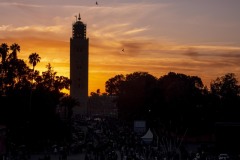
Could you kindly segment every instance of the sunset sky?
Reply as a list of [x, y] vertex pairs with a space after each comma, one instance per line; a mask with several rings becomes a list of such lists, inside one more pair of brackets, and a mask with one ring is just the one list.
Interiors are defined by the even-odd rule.
[[[18, 43], [21, 47], [21, 51], [18, 55], [19, 58], [24, 59], [28, 63], [28, 57], [31, 53], [36, 52], [40, 55], [41, 61], [36, 67], [37, 70], [44, 71], [47, 63], [51, 63], [54, 69], [59, 75], [63, 75], [69, 77], [69, 54], [70, 38], [72, 35], [72, 24], [75, 20], [75, 15], [81, 14], [82, 21], [87, 24], [87, 35], [90, 44], [89, 49], [89, 93], [99, 89], [104, 93], [105, 86], [105, 82], [110, 78], [118, 74], [126, 74], [138, 71], [148, 72], [158, 78], [166, 74], [171, 71], [188, 75], [201, 77], [205, 85], [209, 86], [210, 82], [218, 77], [230, 72], [235, 73], [240, 82], [240, 0], [98, 0], [98, 5], [96, 5], [96, 0], [0, 0], [0, 43], [6, 43], [10, 46], [13, 43]], [[124, 47], [125, 52], [121, 52]]]

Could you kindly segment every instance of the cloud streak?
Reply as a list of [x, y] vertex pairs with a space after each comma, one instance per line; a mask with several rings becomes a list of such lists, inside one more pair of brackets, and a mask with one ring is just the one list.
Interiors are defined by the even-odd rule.
[[38, 5], [27, 3], [13, 2], [8, 2], [10, 1], [6, 2], [0, 2], [0, 6], [5, 6], [3, 7], [11, 6], [23, 8], [37, 8], [44, 7], [42, 5]]
[[[57, 26], [27, 26], [15, 27], [11, 25], [4, 25], [0, 26], [0, 31], [9, 32], [27, 32], [31, 31], [40, 32], [48, 32], [59, 33], [62, 29], [63, 27], [59, 25]], [[38, 34], [40, 34], [39, 32]]]
[[127, 31], [124, 33], [125, 35], [134, 34], [148, 30], [148, 28], [146, 27], [144, 28], [137, 28]]

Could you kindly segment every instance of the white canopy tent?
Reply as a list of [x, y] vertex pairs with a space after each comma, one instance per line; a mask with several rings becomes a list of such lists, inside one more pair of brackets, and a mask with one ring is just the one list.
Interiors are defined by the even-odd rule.
[[140, 138], [144, 141], [144, 142], [148, 144], [152, 142], [153, 140], [153, 134], [150, 129], [151, 128], [149, 128], [146, 134]]

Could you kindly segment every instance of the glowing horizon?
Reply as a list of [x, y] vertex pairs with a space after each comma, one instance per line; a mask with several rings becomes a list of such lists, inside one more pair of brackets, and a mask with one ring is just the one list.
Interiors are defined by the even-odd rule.
[[190, 2], [186, 0], [179, 1], [175, 0], [144, 0], [140, 1], [132, 0], [113, 1], [107, 0], [100, 1], [97, 7], [93, 1], [69, 0], [71, 1], [58, 0], [48, 1], [44, 0], [40, 2], [29, 0], [22, 1], [18, 0], [7, 1], [3, 0], [0, 4], [1, 9], [0, 36], [0, 43], [6, 43], [10, 45], [13, 43], [17, 43], [22, 47], [18, 57], [24, 60], [28, 63], [28, 57], [31, 53], [35, 52], [39, 54], [41, 58], [41, 62], [35, 68], [40, 71], [44, 71], [47, 63], [51, 63], [55, 71], [60, 75], [69, 77], [69, 50], [72, 24], [75, 20], [75, 16], [80, 12], [82, 20], [87, 26], [87, 36], [89, 40], [89, 93], [94, 92], [99, 88], [103, 93], [105, 90], [105, 82], [110, 78], [118, 74], [127, 74], [139, 71], [147, 72], [158, 78], [166, 74], [171, 71], [193, 76], [199, 76], [203, 81], [204, 85], [209, 86], [210, 82], [218, 77], [230, 72], [235, 73], [239, 81], [240, 71], [240, 34], [238, 31], [240, 24], [238, 20], [240, 1], [236, 0], [232, 0], [228, 3], [223, 0], [203, 1]]

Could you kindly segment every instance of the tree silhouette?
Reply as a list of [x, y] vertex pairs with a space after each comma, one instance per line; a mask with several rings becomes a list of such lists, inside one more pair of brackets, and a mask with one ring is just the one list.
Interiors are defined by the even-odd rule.
[[203, 126], [203, 121], [201, 120], [206, 118], [204, 107], [205, 103], [204, 98], [205, 98], [206, 88], [203, 84], [201, 78], [194, 76], [188, 76], [184, 74], [169, 72], [168, 74], [161, 77], [158, 79], [159, 99], [155, 114], [156, 113], [159, 114], [163, 122], [173, 126], [181, 126], [184, 128], [194, 128], [197, 124], [199, 127], [195, 130], [189, 129], [189, 133], [196, 133], [202, 130], [200, 126]]
[[2, 43], [0, 46], [0, 55], [1, 59], [0, 70], [0, 81], [1, 95], [5, 95], [5, 88], [4, 90], [5, 83], [4, 83], [6, 75], [6, 68], [5, 63], [6, 59], [9, 49], [8, 45], [6, 43]]
[[[57, 71], [56, 73], [50, 63], [47, 66], [47, 70], [40, 75], [39, 71], [33, 69], [40, 60], [39, 54], [33, 53], [33, 57], [30, 56], [33, 67], [31, 70], [23, 60], [17, 58], [17, 52], [20, 51], [20, 46], [15, 43], [10, 47], [12, 51], [11, 55], [8, 57], [9, 46], [4, 42], [0, 47], [1, 62], [0, 67], [1, 74], [0, 81], [1, 86], [0, 105], [0, 123], [6, 124], [8, 127], [8, 136], [10, 140], [9, 143], [15, 143], [16, 145], [23, 144], [29, 145], [33, 148], [37, 147], [44, 146], [47, 140], [53, 140], [60, 141], [65, 135], [64, 131], [66, 127], [56, 113], [56, 108], [60, 103], [60, 99], [66, 94], [61, 92], [63, 88], [69, 90], [70, 86], [70, 81], [67, 77], [61, 76], [57, 76]], [[71, 116], [71, 111], [69, 111], [67, 115]], [[31, 105], [28, 104], [30, 100]], [[4, 94], [2, 93], [4, 88]]]
[[218, 119], [221, 120], [227, 120], [225, 121], [234, 120], [240, 120], [238, 115], [239, 113], [240, 99], [239, 94], [240, 96], [240, 85], [238, 85], [238, 82], [234, 73], [228, 73], [223, 76], [215, 78], [217, 79], [213, 81], [212, 81], [210, 85], [211, 89], [211, 92], [217, 103], [214, 104], [217, 105], [216, 108], [219, 112]]
[[29, 63], [32, 64], [33, 68], [33, 72], [34, 70], [34, 69], [38, 62], [39, 64], [41, 57], [36, 53], [31, 53], [33, 54], [29, 55], [28, 59], [29, 57]]
[[0, 47], [0, 55], [2, 59], [2, 63], [3, 65], [6, 60], [9, 50], [9, 48], [7, 44], [6, 43], [2, 43]]
[[[240, 85], [238, 84], [238, 80], [236, 79], [236, 75], [233, 73], [226, 73], [226, 74], [213, 80], [210, 85], [212, 95], [215, 101], [214, 106], [215, 104], [216, 114], [216, 122], [223, 122], [223, 124], [227, 122], [230, 124], [231, 123], [236, 123], [240, 122], [239, 114], [240, 114], [239, 110], [240, 102]], [[228, 151], [233, 153], [237, 153], [239, 146], [240, 142], [239, 135], [239, 127], [234, 127], [230, 125], [224, 125], [224, 128], [221, 124], [216, 126], [216, 136], [218, 140], [217, 142], [217, 146], [219, 150], [221, 150]]]
[[[149, 125], [155, 125], [156, 121], [168, 126], [183, 128], [192, 128], [188, 130], [190, 134], [199, 132], [199, 130], [204, 130], [200, 126], [204, 127], [205, 124], [206, 128], [213, 123], [209, 121], [210, 124], [206, 124], [208, 119], [211, 116], [207, 113], [208, 109], [206, 109], [208, 104], [205, 100], [209, 93], [206, 86], [203, 85], [201, 78], [194, 76], [188, 76], [184, 74], [170, 72], [166, 75], [163, 76], [158, 79], [151, 75], [146, 72], [135, 72], [126, 76], [118, 75], [109, 79], [106, 83], [106, 91], [111, 95], [116, 95], [116, 103], [118, 107], [119, 115], [120, 118], [125, 120], [132, 121], [138, 119], [143, 119], [148, 120], [152, 123]], [[192, 129], [195, 125], [199, 126], [197, 130]]]
[[123, 83], [125, 80], [125, 76], [121, 74], [122, 75], [117, 75], [112, 78], [111, 78], [107, 81], [106, 81], [105, 85], [105, 89], [108, 94], [113, 95], [119, 95], [122, 90], [123, 84]]
[[195, 76], [188, 76], [184, 74], [175, 73], [173, 72], [169, 72], [168, 74], [163, 76], [159, 78], [158, 82], [158, 86], [163, 93], [164, 99], [168, 106], [181, 106], [181, 104], [184, 104], [184, 106], [189, 106], [197, 105], [197, 103], [201, 103], [200, 99], [198, 99], [199, 97], [202, 93], [204, 89], [204, 86], [200, 78]]
[[15, 43], [11, 45], [10, 48], [12, 51], [11, 55], [10, 53], [10, 58], [15, 59], [17, 59], [17, 52], [20, 52], [20, 46], [16, 43]]
[[146, 117], [146, 111], [148, 111], [151, 106], [152, 100], [152, 90], [156, 84], [157, 80], [154, 76], [151, 75], [146, 72], [133, 72], [135, 73], [127, 74], [126, 77], [122, 75], [118, 75], [114, 77], [109, 79], [106, 83], [106, 92], [111, 95], [116, 95], [117, 97], [116, 99], [120, 117], [133, 120], [135, 118], [141, 118]]
[[237, 97], [240, 93], [240, 85], [239, 87], [238, 82], [234, 73], [228, 73], [221, 77], [217, 77], [216, 80], [212, 81], [210, 85], [211, 87], [211, 92], [216, 95], [220, 97], [221, 98], [225, 98], [225, 99]]

